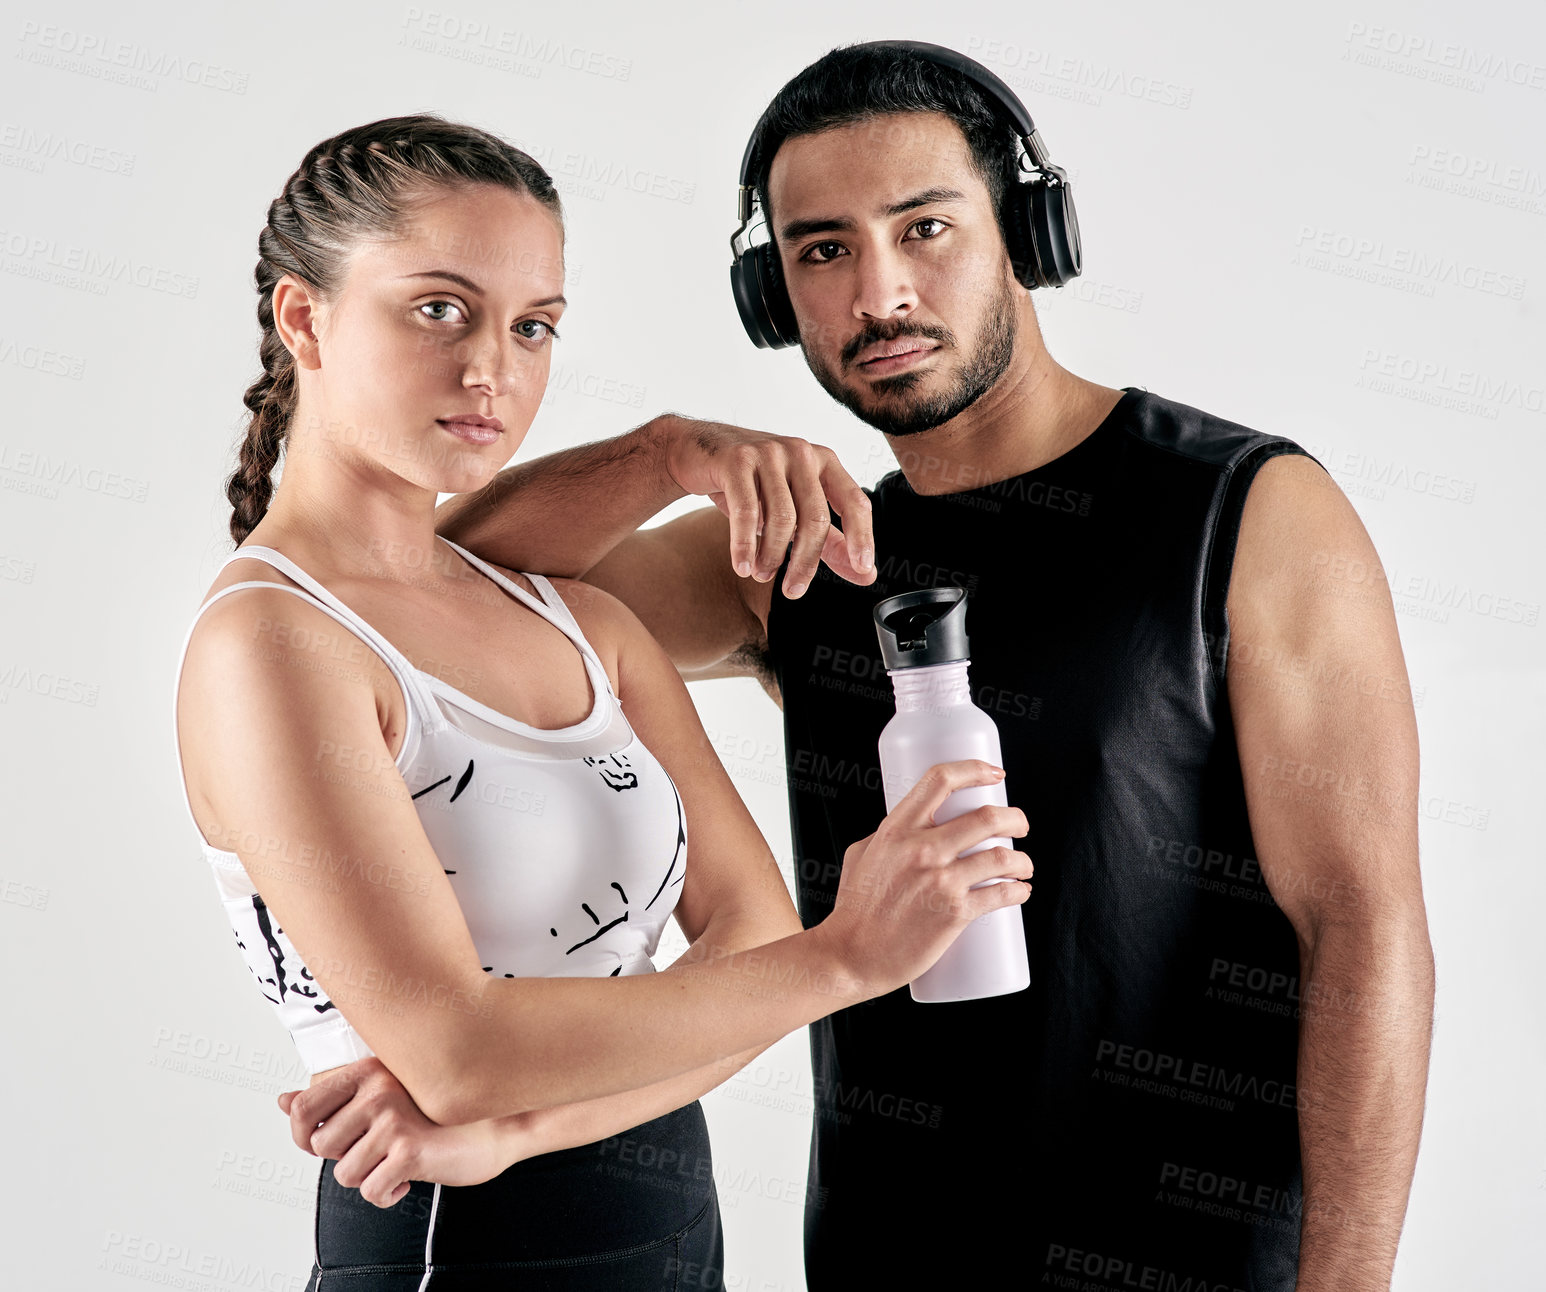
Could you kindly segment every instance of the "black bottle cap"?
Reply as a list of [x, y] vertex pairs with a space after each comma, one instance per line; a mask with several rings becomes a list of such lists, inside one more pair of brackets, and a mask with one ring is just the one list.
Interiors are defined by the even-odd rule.
[[898, 595], [879, 601], [873, 612], [882, 655], [887, 669], [913, 668], [969, 659], [969, 641], [965, 630], [966, 594], [963, 588], [945, 585]]

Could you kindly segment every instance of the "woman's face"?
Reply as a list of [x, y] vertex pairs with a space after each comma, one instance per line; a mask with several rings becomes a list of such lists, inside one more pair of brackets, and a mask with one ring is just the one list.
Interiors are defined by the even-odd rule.
[[[346, 461], [362, 454], [410, 482], [438, 493], [461, 493], [482, 487], [514, 456], [540, 405], [548, 379], [553, 331], [564, 310], [562, 233], [557, 218], [535, 199], [500, 186], [481, 184], [436, 198], [415, 212], [401, 241], [361, 243], [351, 257], [342, 290], [331, 306], [317, 307], [315, 367], [304, 365], [306, 425], [292, 426], [292, 440], [307, 438], [306, 451], [338, 452]], [[462, 416], [481, 416], [503, 424], [496, 434], [465, 427], [458, 433], [446, 423]]]

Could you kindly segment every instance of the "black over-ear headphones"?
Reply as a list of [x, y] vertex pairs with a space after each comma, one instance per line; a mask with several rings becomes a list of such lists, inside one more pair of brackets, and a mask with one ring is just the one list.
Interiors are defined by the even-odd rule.
[[[1027, 287], [1060, 287], [1081, 273], [1082, 255], [1076, 212], [1066, 172], [1053, 164], [1026, 108], [1001, 78], [977, 62], [949, 48], [917, 41], [876, 41], [856, 48], [890, 48], [909, 51], [969, 78], [996, 102], [1015, 129], [1026, 154], [1018, 163], [1032, 178], [1007, 186], [999, 217], [1017, 280]], [[753, 172], [767, 115], [765, 110], [747, 144], [740, 168], [738, 203], [739, 226], [732, 235], [731, 286], [743, 324], [751, 340], [760, 348], [782, 348], [799, 343], [799, 334], [774, 242], [740, 245], [753, 218], [761, 209]]]

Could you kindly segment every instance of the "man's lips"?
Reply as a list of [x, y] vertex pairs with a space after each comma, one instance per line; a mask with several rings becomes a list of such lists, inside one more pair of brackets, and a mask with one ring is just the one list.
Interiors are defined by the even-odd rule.
[[882, 359], [894, 357], [919, 350], [933, 350], [939, 344], [926, 338], [914, 337], [900, 337], [890, 341], [873, 344], [861, 351], [862, 358], [856, 360], [860, 366]]
[[923, 362], [939, 348], [939, 343], [928, 339], [909, 337], [875, 345], [861, 352], [865, 357], [858, 360], [855, 366], [873, 375], [897, 372]]

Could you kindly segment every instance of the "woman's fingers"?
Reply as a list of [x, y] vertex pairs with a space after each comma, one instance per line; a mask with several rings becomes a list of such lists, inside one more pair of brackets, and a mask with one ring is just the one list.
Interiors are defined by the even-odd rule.
[[1026, 854], [1012, 848], [996, 847], [971, 854], [949, 863], [955, 873], [970, 889], [999, 877], [1005, 877], [1015, 881], [1031, 879], [1034, 869], [1031, 858]]
[[[925, 771], [897, 802], [886, 818], [908, 828], [919, 829], [934, 826], [934, 812], [956, 789], [997, 783], [1003, 779], [1003, 769], [981, 759], [963, 759], [934, 764]], [[978, 835], [976, 841], [992, 836], [992, 830]], [[971, 844], [962, 843], [963, 849]]]
[[359, 1186], [361, 1196], [378, 1207], [389, 1208], [396, 1205], [408, 1191], [412, 1182], [405, 1174], [405, 1169], [390, 1152], [369, 1174]]
[[1023, 811], [1015, 807], [986, 803], [934, 827], [931, 838], [936, 844], [946, 850], [945, 860], [956, 858], [968, 849], [990, 838], [1012, 838], [1021, 837], [1028, 833], [1028, 821]]
[[292, 1139], [303, 1151], [312, 1152], [311, 1137], [318, 1124], [325, 1121], [352, 1100], [358, 1089], [364, 1073], [354, 1064], [350, 1064], [331, 1073], [317, 1084], [295, 1094], [289, 1105], [289, 1116]]
[[389, 1161], [391, 1137], [388, 1127], [382, 1124], [369, 1125], [363, 1134], [339, 1154], [328, 1153], [323, 1156], [337, 1158], [333, 1173], [335, 1181], [346, 1188], [360, 1188], [377, 1170]]
[[341, 1159], [357, 1143], [380, 1123], [382, 1110], [361, 1099], [355, 1099], [326, 1118], [321, 1126], [313, 1126], [309, 1139], [309, 1150], [319, 1157]]
[[291, 1102], [290, 1113], [292, 1136], [300, 1146], [319, 1156], [338, 1158], [380, 1118], [393, 1110], [396, 1101], [408, 1099], [406, 1090], [374, 1055], [330, 1072]]
[[1006, 906], [1025, 904], [1033, 890], [1030, 884], [1016, 880], [1010, 880], [1005, 882], [989, 882], [968, 891], [964, 896], [961, 906], [962, 914], [971, 921]]

